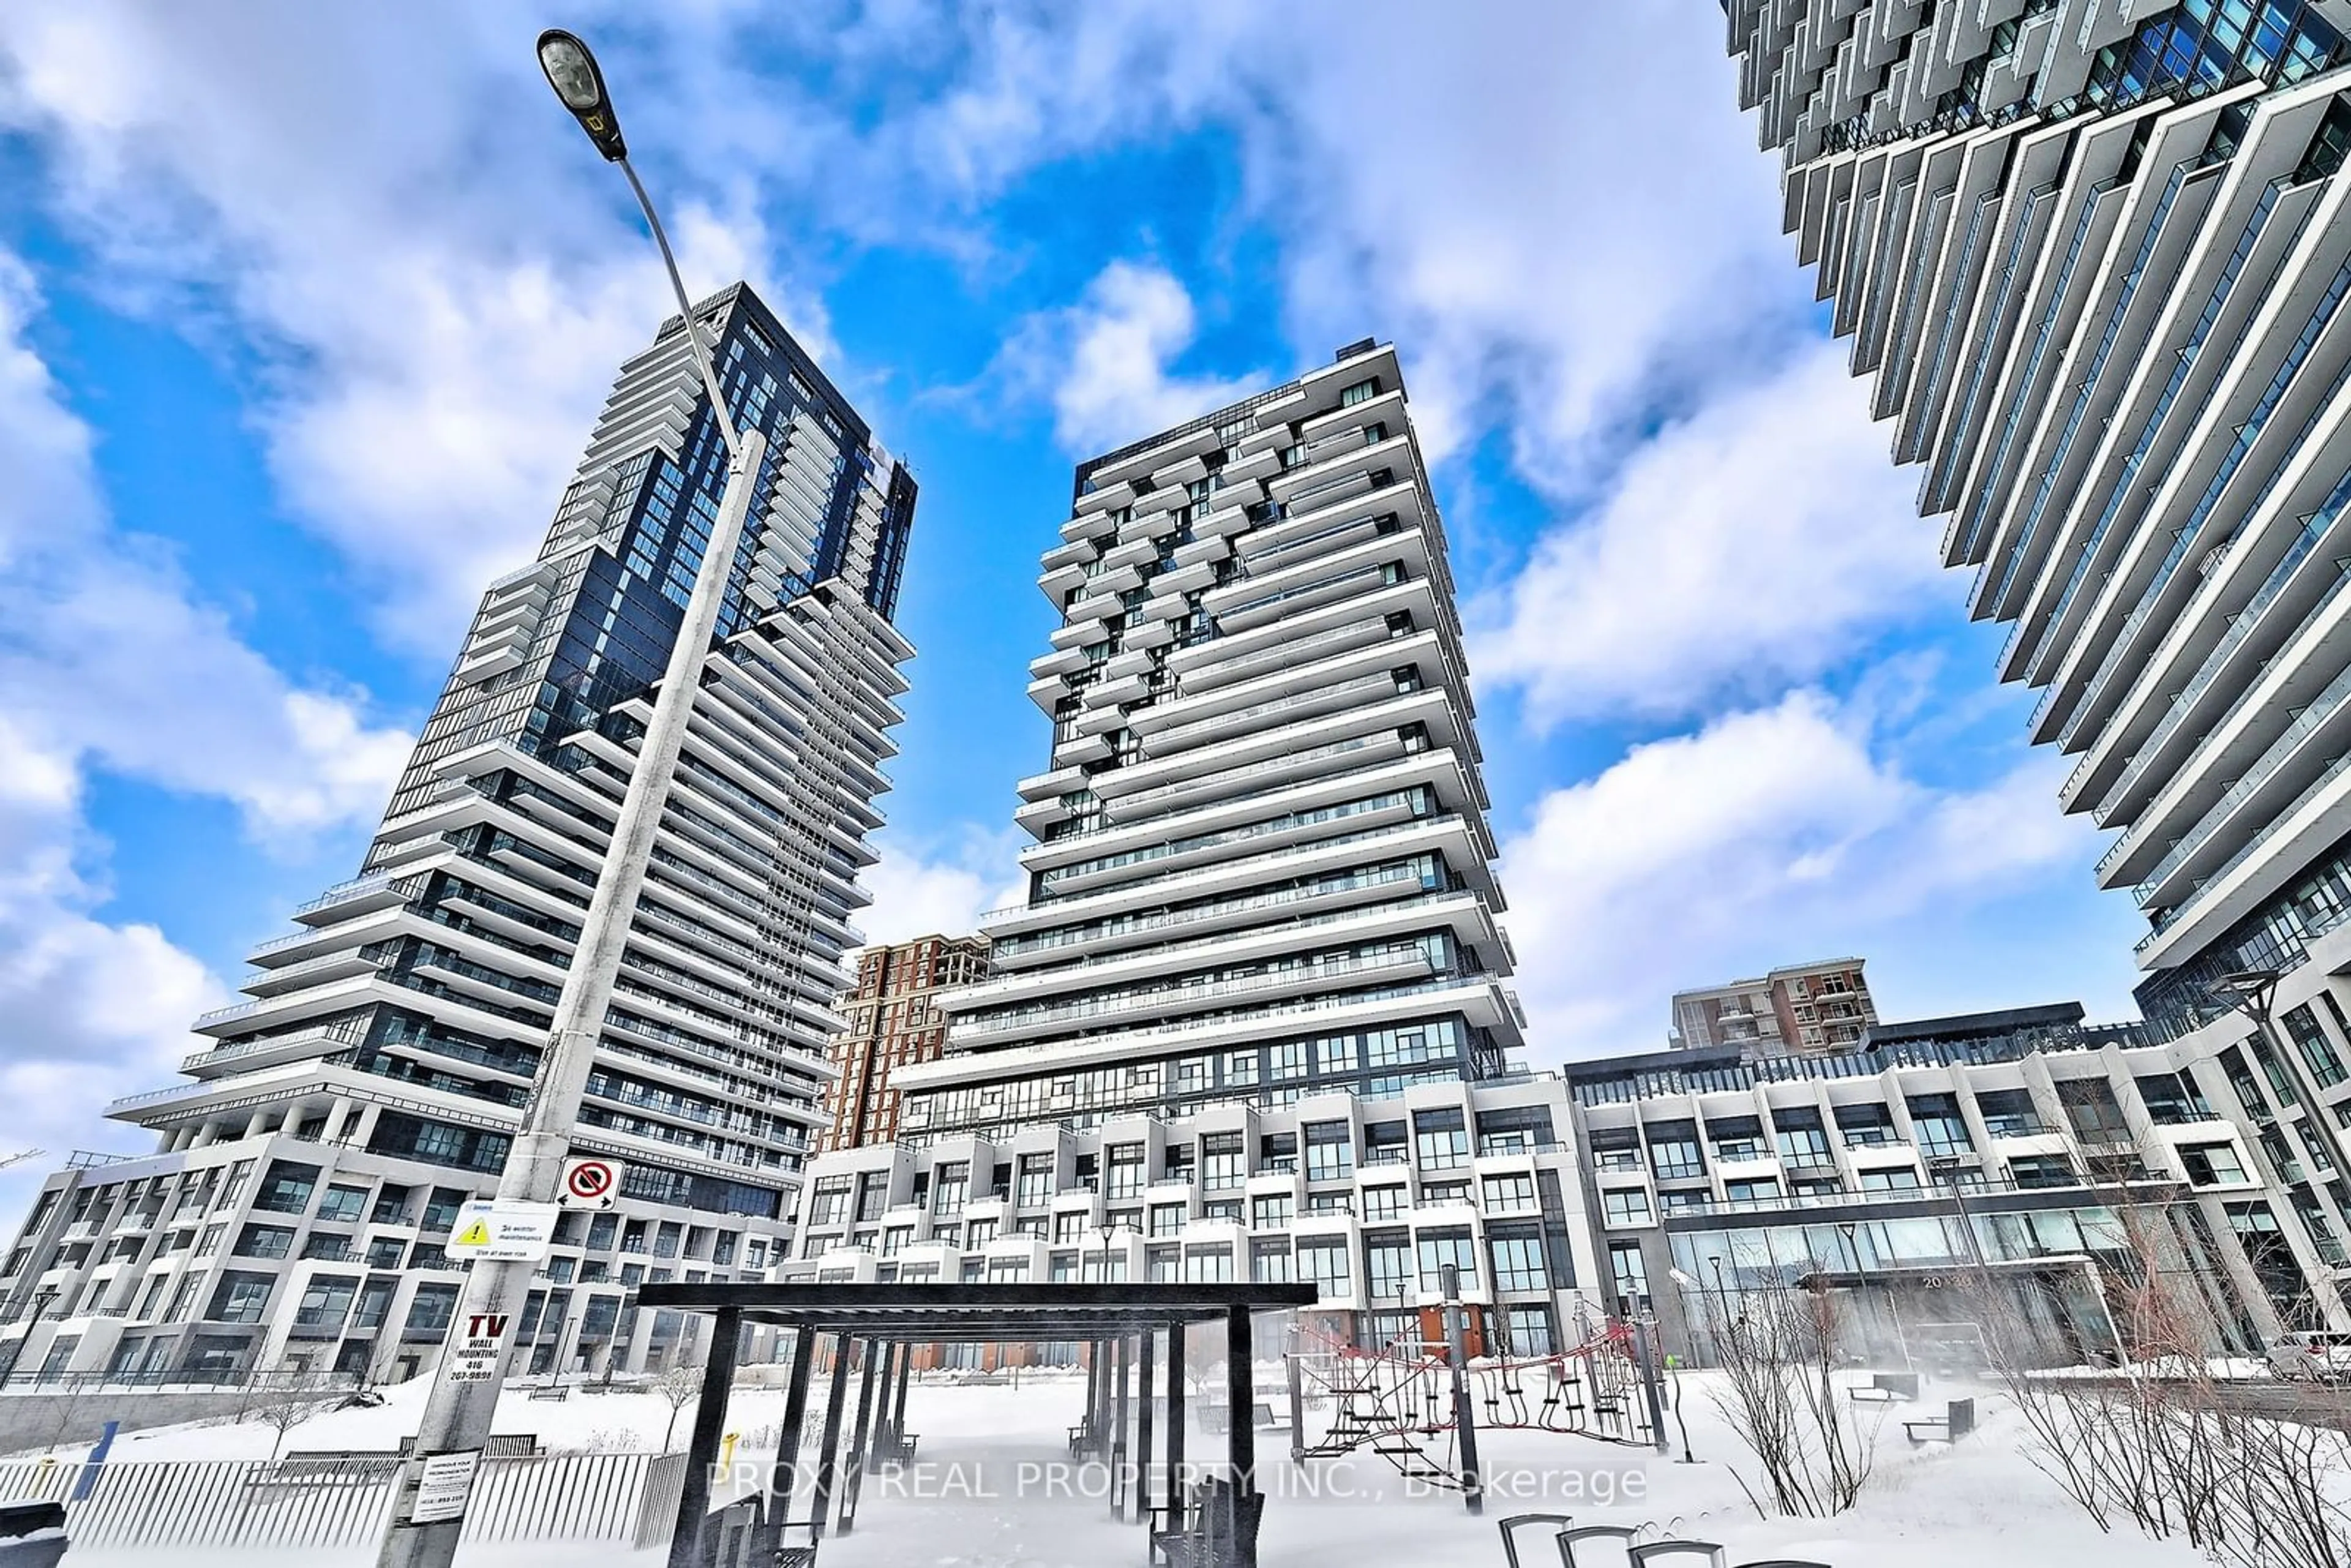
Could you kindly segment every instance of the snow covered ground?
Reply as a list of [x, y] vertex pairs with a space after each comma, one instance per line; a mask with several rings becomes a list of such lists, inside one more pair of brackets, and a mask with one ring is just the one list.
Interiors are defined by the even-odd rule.
[[[1760, 1520], [1725, 1466], [1740, 1456], [1698, 1375], [1687, 1379], [1683, 1409], [1698, 1464], [1541, 1432], [1487, 1432], [1482, 1441], [1493, 1488], [1484, 1520], [1468, 1517], [1458, 1493], [1425, 1490], [1373, 1456], [1297, 1468], [1286, 1459], [1286, 1436], [1261, 1434], [1261, 1477], [1270, 1493], [1260, 1552], [1267, 1568], [1363, 1568], [1374, 1564], [1501, 1565], [1496, 1519], [1519, 1511], [1569, 1512], [1583, 1523], [1650, 1524], [1728, 1545], [1733, 1562], [1774, 1555], [1815, 1558], [1842, 1568], [2189, 1568], [2202, 1560], [2184, 1545], [2100, 1533], [2024, 1456], [2022, 1423], [1988, 1390], [1934, 1385], [1931, 1400], [1974, 1393], [1980, 1424], [1960, 1445], [1912, 1448], [1894, 1418], [1877, 1433], [1878, 1475], [1858, 1510], [1833, 1521]], [[909, 1428], [920, 1434], [923, 1465], [895, 1479], [869, 1478], [854, 1533], [824, 1543], [824, 1568], [1089, 1568], [1144, 1561], [1141, 1527], [1116, 1523], [1085, 1480], [1062, 1468], [1065, 1428], [1079, 1418], [1082, 1387], [1072, 1375], [1025, 1375], [1021, 1385], [916, 1384], [909, 1398]], [[498, 1430], [536, 1433], [549, 1448], [642, 1451], [657, 1447], [671, 1416], [667, 1404], [651, 1392], [533, 1403], [514, 1393], [501, 1406]], [[73, 1550], [69, 1568], [362, 1568], [369, 1553]], [[414, 1426], [423, 1388], [410, 1386], [380, 1409], [324, 1413], [290, 1434], [287, 1448], [390, 1448]], [[254, 1423], [162, 1428], [119, 1440], [116, 1459], [259, 1458], [267, 1455], [274, 1434]], [[469, 1547], [463, 1568], [653, 1568], [662, 1555], [579, 1545]], [[730, 1407], [729, 1427], [747, 1433], [779, 1420], [781, 1392], [740, 1391]], [[1223, 1438], [1193, 1431], [1188, 1452], [1197, 1461], [1221, 1458]], [[676, 1424], [681, 1444], [692, 1408]]]

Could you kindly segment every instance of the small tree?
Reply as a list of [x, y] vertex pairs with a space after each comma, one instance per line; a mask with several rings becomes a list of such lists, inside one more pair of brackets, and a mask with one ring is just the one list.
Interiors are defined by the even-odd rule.
[[702, 1368], [688, 1364], [677, 1364], [668, 1369], [653, 1383], [654, 1391], [669, 1404], [670, 1415], [663, 1443], [664, 1452], [669, 1450], [678, 1416], [684, 1406], [697, 1398], [704, 1385], [705, 1375]]
[[331, 1387], [329, 1381], [306, 1368], [280, 1371], [268, 1378], [268, 1396], [265, 1401], [250, 1407], [249, 1416], [273, 1431], [273, 1443], [269, 1458], [274, 1462], [278, 1457], [287, 1437], [293, 1428], [312, 1419], [325, 1408]]
[[1852, 1508], [1871, 1476], [1876, 1422], [1837, 1396], [1832, 1376], [1840, 1334], [1836, 1300], [1824, 1289], [1784, 1285], [1747, 1291], [1739, 1316], [1726, 1322], [1728, 1309], [1717, 1295], [1705, 1297], [1706, 1317], [1727, 1381], [1713, 1401], [1761, 1468], [1757, 1486], [1733, 1471], [1758, 1512], [1802, 1517], [1829, 1517]]

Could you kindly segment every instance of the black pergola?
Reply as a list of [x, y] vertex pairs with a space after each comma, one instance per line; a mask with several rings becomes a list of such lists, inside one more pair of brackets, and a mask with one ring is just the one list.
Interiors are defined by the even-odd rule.
[[[1147, 1491], [1154, 1458], [1152, 1385], [1156, 1337], [1166, 1333], [1165, 1500], [1159, 1507], [1142, 1496], [1141, 1519], [1165, 1516], [1164, 1533], [1186, 1531], [1184, 1330], [1220, 1319], [1227, 1325], [1228, 1484], [1217, 1493], [1217, 1517], [1188, 1521], [1220, 1568], [1255, 1568], [1256, 1513], [1252, 1315], [1313, 1306], [1318, 1295], [1311, 1284], [1068, 1283], [1039, 1284], [665, 1282], [640, 1287], [640, 1306], [710, 1313], [714, 1322], [669, 1557], [670, 1568], [698, 1568], [713, 1560], [716, 1531], [706, 1529], [712, 1479], [745, 1325], [763, 1324], [793, 1331], [795, 1339], [786, 1412], [764, 1516], [756, 1529], [751, 1562], [773, 1563], [786, 1529], [800, 1428], [805, 1424], [817, 1334], [831, 1335], [834, 1354], [810, 1534], [820, 1539], [827, 1526], [854, 1344], [866, 1346], [841, 1528], [852, 1518], [857, 1479], [871, 1454], [901, 1450], [912, 1345], [931, 1343], [1091, 1343], [1087, 1420], [1071, 1437], [1073, 1455], [1087, 1433], [1099, 1444], [1092, 1455], [1124, 1465], [1130, 1346], [1139, 1351], [1141, 1395], [1134, 1462]], [[884, 1385], [876, 1408], [876, 1373]]]

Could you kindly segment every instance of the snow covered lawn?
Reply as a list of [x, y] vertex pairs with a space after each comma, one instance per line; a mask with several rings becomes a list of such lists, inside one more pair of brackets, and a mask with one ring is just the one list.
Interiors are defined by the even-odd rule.
[[[1925, 1405], [1973, 1393], [1980, 1414], [1977, 1432], [1955, 1447], [1910, 1448], [1895, 1416], [1877, 1433], [1878, 1474], [1859, 1509], [1833, 1521], [1760, 1520], [1724, 1464], [1740, 1457], [1698, 1375], [1687, 1379], [1683, 1411], [1699, 1464], [1541, 1432], [1486, 1432], [1482, 1448], [1494, 1495], [1482, 1520], [1468, 1517], [1458, 1495], [1409, 1482], [1376, 1456], [1297, 1468], [1287, 1459], [1286, 1434], [1260, 1434], [1261, 1476], [1270, 1493], [1260, 1551], [1266, 1568], [1364, 1568], [1368, 1564], [1501, 1565], [1496, 1519], [1519, 1511], [1571, 1512], [1580, 1522], [1645, 1524], [1726, 1544], [1734, 1562], [1775, 1554], [1816, 1558], [1843, 1568], [2188, 1568], [2203, 1561], [2185, 1545], [2101, 1533], [2019, 1451], [2024, 1430], [1991, 1390], [1936, 1385]], [[898, 1478], [869, 1477], [854, 1533], [825, 1542], [824, 1568], [1088, 1568], [1144, 1561], [1143, 1530], [1112, 1521], [1092, 1479], [1064, 1468], [1064, 1430], [1079, 1418], [1083, 1388], [1075, 1376], [1029, 1374], [1019, 1385], [917, 1383], [910, 1396], [908, 1427], [921, 1435], [922, 1465]], [[643, 1450], [658, 1447], [671, 1411], [651, 1392], [533, 1403], [515, 1393], [501, 1405], [498, 1430], [536, 1433], [550, 1448]], [[368, 1552], [73, 1550], [69, 1568], [362, 1568]], [[413, 1427], [423, 1394], [421, 1385], [397, 1390], [383, 1408], [324, 1413], [288, 1436], [288, 1449], [389, 1449]], [[161, 1428], [119, 1440], [116, 1459], [259, 1458], [267, 1455], [273, 1434], [258, 1423]], [[470, 1547], [458, 1560], [466, 1568], [649, 1568], [662, 1554], [576, 1545]], [[728, 1427], [747, 1434], [780, 1419], [781, 1391], [738, 1391]], [[1224, 1439], [1193, 1430], [1187, 1452], [1197, 1462], [1221, 1458]], [[682, 1443], [691, 1409], [676, 1424]]]

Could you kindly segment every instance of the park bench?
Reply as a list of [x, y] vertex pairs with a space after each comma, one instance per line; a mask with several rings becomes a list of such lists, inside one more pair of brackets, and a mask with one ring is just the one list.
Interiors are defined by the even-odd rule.
[[561, 1402], [567, 1400], [570, 1392], [570, 1386], [558, 1383], [534, 1387], [528, 1391], [527, 1398], [531, 1401], [544, 1401]]
[[1971, 1432], [1975, 1423], [1974, 1402], [1971, 1397], [1949, 1401], [1944, 1416], [1905, 1421], [1903, 1426], [1909, 1441], [1916, 1446], [1933, 1441], [1955, 1442]]
[[1169, 1568], [1215, 1568], [1237, 1561], [1252, 1562], [1265, 1498], [1259, 1493], [1235, 1494], [1232, 1481], [1213, 1478], [1194, 1488], [1187, 1504], [1188, 1527], [1179, 1530], [1159, 1528], [1166, 1510], [1154, 1507], [1150, 1539], [1151, 1561]]
[[[544, 1450], [534, 1434], [495, 1434], [486, 1438], [482, 1453], [484, 1458], [540, 1458]], [[404, 1459], [413, 1454], [416, 1439], [413, 1436], [401, 1438], [396, 1456]]]
[[1873, 1403], [1909, 1402], [1917, 1400], [1920, 1394], [1920, 1377], [1916, 1372], [1905, 1373], [1874, 1373], [1868, 1385], [1855, 1385], [1847, 1389], [1849, 1399], [1855, 1402]]
[[1099, 1430], [1087, 1424], [1081, 1423], [1068, 1428], [1068, 1446], [1070, 1458], [1074, 1461], [1107, 1456], [1110, 1441], [1107, 1430]]
[[[1199, 1425], [1204, 1433], [1214, 1435], [1227, 1433], [1230, 1425], [1229, 1406], [1222, 1405], [1203, 1405], [1198, 1411]], [[1252, 1407], [1252, 1424], [1257, 1428], [1286, 1428], [1287, 1421], [1277, 1416], [1273, 1405], [1266, 1402], [1256, 1402]]]
[[1518, 1552], [1515, 1537], [1518, 1531], [1528, 1526], [1552, 1526], [1554, 1535], [1573, 1526], [1573, 1516], [1543, 1513], [1531, 1513], [1508, 1517], [1498, 1521], [1509, 1568], [1526, 1568]]
[[1719, 1544], [1696, 1541], [1669, 1539], [1632, 1546], [1626, 1552], [1630, 1568], [1650, 1568], [1650, 1564], [1666, 1563], [1677, 1559], [1698, 1559], [1708, 1568], [1725, 1568], [1724, 1548]]
[[872, 1462], [876, 1465], [912, 1465], [914, 1461], [920, 1435], [885, 1430], [874, 1440], [872, 1451]]
[[397, 1474], [401, 1460], [399, 1455], [379, 1450], [295, 1450], [285, 1455], [267, 1469], [251, 1475], [246, 1483], [248, 1488], [344, 1486], [363, 1487], [381, 1483]]

